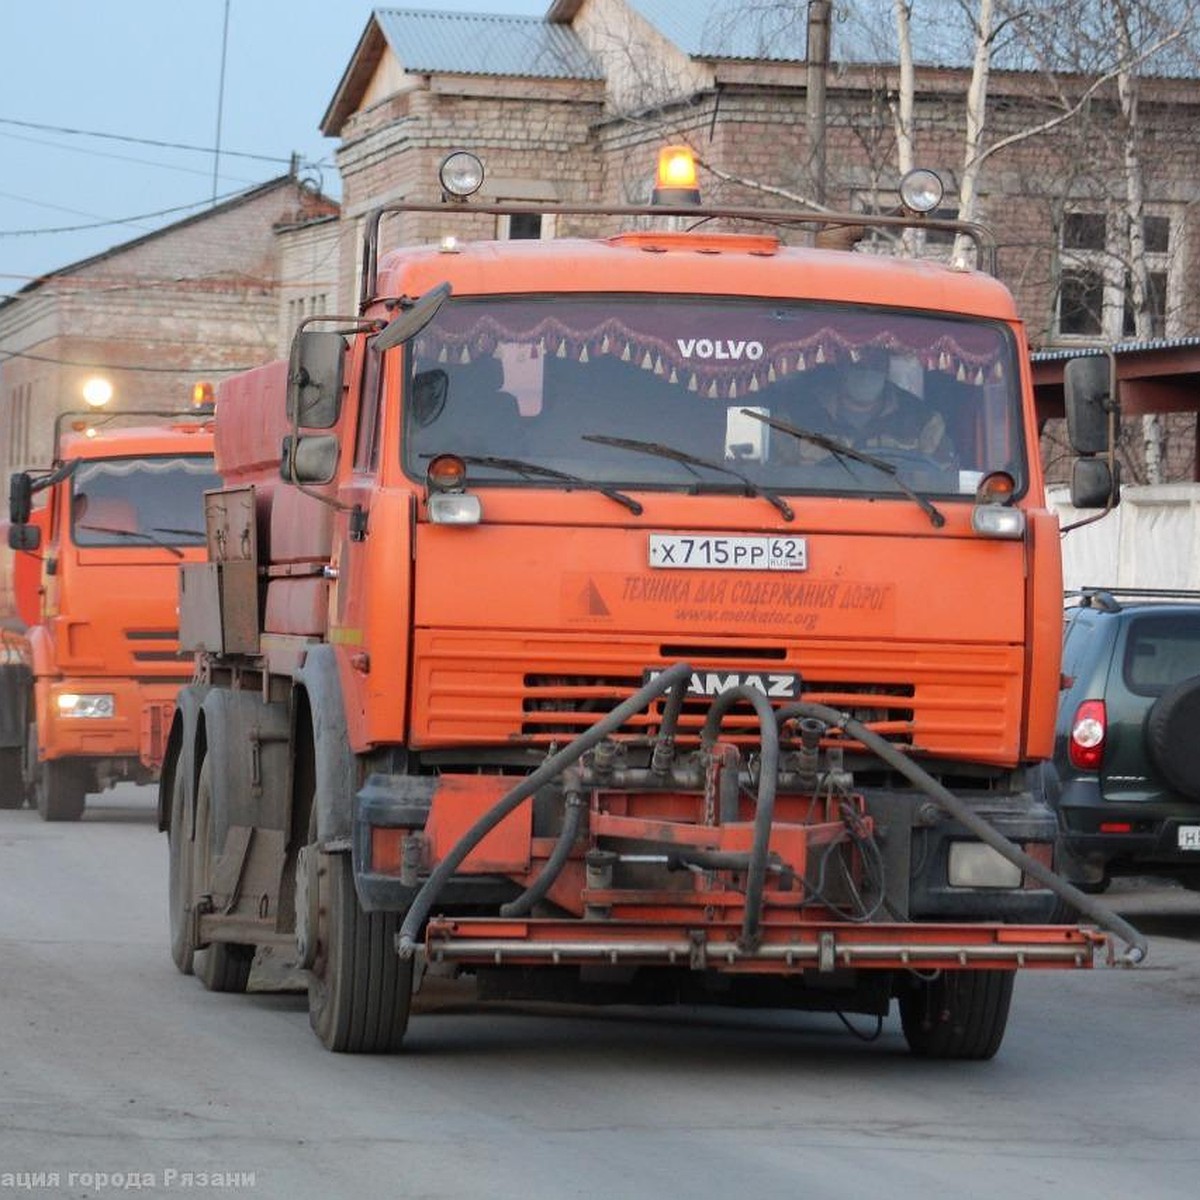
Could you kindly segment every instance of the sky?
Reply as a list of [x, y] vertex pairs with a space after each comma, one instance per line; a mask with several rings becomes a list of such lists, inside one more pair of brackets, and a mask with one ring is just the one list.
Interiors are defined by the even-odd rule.
[[319, 124], [375, 6], [545, 16], [551, 0], [413, 0], [412, 4], [342, 0], [0, 0], [0, 300], [43, 273], [66, 266], [199, 212], [212, 202], [286, 173], [293, 151], [303, 159], [301, 170], [333, 197], [341, 194], [332, 156], [338, 142], [321, 136]]

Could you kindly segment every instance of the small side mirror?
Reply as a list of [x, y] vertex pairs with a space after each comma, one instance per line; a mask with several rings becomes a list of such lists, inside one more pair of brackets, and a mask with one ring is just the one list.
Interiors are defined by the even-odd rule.
[[405, 309], [376, 336], [374, 342], [376, 349], [382, 352], [409, 341], [424, 329], [433, 319], [442, 305], [451, 293], [451, 283], [443, 282], [430, 290]]
[[346, 347], [345, 338], [338, 332], [303, 329], [296, 336], [293, 343], [289, 370], [287, 400], [287, 418], [294, 426], [327, 429], [336, 424], [341, 410], [343, 383], [343, 368]]
[[283, 438], [281, 461], [281, 476], [284, 481], [295, 484], [324, 484], [333, 480], [337, 469], [339, 444], [336, 435], [316, 435], [294, 438], [289, 434]]
[[1119, 495], [1120, 476], [1119, 463], [1114, 463], [1111, 469], [1107, 458], [1089, 457], [1076, 460], [1073, 465], [1070, 489], [1071, 504], [1077, 509], [1089, 509], [1108, 508], [1117, 502]]
[[31, 476], [26, 472], [15, 472], [10, 479], [10, 521], [14, 527], [28, 522], [31, 514], [33, 489]]
[[1078, 454], [1104, 454], [1110, 450], [1110, 414], [1116, 411], [1112, 361], [1110, 355], [1090, 355], [1070, 360], [1064, 369], [1064, 398], [1068, 438], [1074, 452]]
[[41, 546], [41, 529], [36, 525], [25, 523], [18, 523], [9, 525], [7, 537], [9, 548], [15, 551], [36, 551]]

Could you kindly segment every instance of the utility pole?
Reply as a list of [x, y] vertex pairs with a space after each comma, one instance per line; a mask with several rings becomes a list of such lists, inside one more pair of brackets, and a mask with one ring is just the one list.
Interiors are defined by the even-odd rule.
[[224, 91], [229, 22], [230, 0], [225, 0], [224, 11], [224, 20], [219, 78], [212, 189], [212, 202], [215, 206], [218, 193], [219, 158], [221, 142]]
[[830, 55], [830, 28], [831, 0], [809, 0], [807, 27], [807, 65], [806, 110], [808, 135], [810, 144], [809, 169], [813, 198], [820, 204], [824, 205], [826, 192], [826, 81]]

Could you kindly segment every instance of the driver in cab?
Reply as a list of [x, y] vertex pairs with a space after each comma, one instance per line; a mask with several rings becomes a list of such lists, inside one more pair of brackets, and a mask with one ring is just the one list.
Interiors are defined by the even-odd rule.
[[[871, 452], [892, 450], [918, 455], [941, 467], [953, 466], [957, 457], [942, 415], [922, 398], [898, 385], [889, 376], [889, 352], [876, 347], [861, 351], [857, 360], [841, 363], [813, 401], [795, 414], [780, 412], [779, 416], [801, 428], [834, 440], [850, 448]], [[831, 452], [827, 448], [783, 434], [776, 441], [777, 452], [786, 462], [813, 463], [828, 458]]]

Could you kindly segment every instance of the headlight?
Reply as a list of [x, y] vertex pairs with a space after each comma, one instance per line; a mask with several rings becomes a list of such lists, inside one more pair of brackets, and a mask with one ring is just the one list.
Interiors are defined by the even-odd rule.
[[975, 532], [982, 536], [1001, 539], [1019, 539], [1024, 536], [1026, 525], [1024, 511], [997, 504], [980, 504], [972, 508], [972, 526]]
[[62, 693], [57, 696], [56, 703], [60, 717], [69, 718], [92, 718], [107, 719], [115, 716], [115, 700], [112, 694], [92, 694]]
[[949, 846], [948, 883], [953, 887], [992, 888], [1016, 889], [1022, 884], [1022, 870], [985, 843], [957, 841]]
[[431, 523], [450, 525], [475, 525], [481, 521], [481, 503], [476, 495], [468, 493], [432, 493], [428, 499], [428, 512]]

